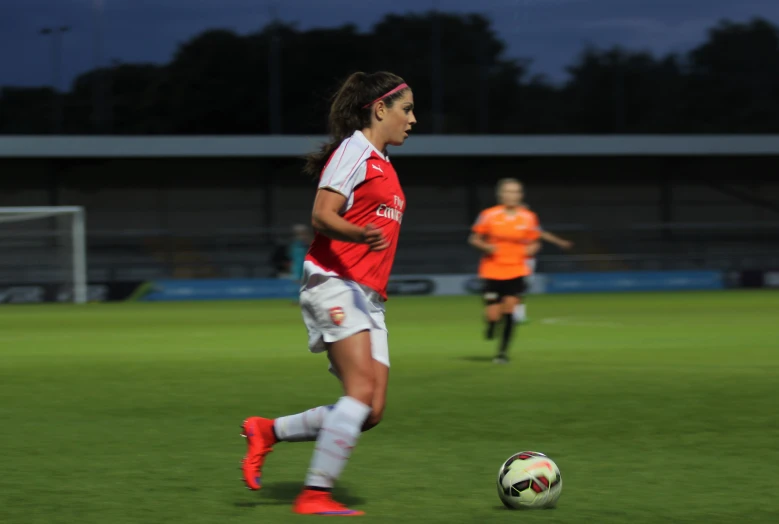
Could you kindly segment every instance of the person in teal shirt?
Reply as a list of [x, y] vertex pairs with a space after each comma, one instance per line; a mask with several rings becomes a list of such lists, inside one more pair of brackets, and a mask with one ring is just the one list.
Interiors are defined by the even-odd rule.
[[288, 247], [288, 255], [291, 262], [290, 267], [290, 277], [297, 282], [302, 283], [304, 261], [312, 240], [309, 228], [302, 224], [297, 224], [293, 226], [293, 239]]

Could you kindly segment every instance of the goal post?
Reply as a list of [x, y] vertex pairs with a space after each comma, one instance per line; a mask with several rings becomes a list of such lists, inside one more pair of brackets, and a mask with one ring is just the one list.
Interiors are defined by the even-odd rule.
[[87, 269], [85, 209], [80, 206], [44, 206], [40, 207], [0, 207], [0, 287], [37, 284], [57, 285], [58, 293], [62, 300], [82, 304], [87, 302]]

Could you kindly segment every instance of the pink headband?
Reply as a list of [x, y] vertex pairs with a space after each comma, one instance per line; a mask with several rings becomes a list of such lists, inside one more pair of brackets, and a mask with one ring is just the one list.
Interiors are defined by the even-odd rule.
[[367, 104], [362, 107], [367, 108], [371, 106], [375, 103], [400, 91], [410, 86], [405, 83], [403, 83], [378, 98]]

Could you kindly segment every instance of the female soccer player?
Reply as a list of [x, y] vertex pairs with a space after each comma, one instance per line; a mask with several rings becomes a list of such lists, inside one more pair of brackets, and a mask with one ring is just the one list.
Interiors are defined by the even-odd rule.
[[514, 312], [526, 287], [524, 278], [532, 272], [527, 264], [527, 258], [533, 256], [540, 249], [538, 219], [532, 211], [522, 209], [523, 189], [522, 184], [516, 179], [508, 178], [498, 181], [497, 194], [500, 204], [482, 211], [473, 226], [469, 243], [484, 253], [479, 268], [479, 276], [484, 282], [484, 299], [486, 306], [485, 316], [488, 324], [487, 333], [488, 340], [493, 337], [496, 325], [502, 316], [504, 321], [502, 337], [495, 363], [508, 363], [508, 350], [514, 327]]
[[317, 407], [302, 413], [271, 419], [250, 416], [241, 426], [248, 443], [248, 451], [243, 462], [243, 479], [250, 489], [261, 489], [261, 469], [266, 456], [277, 442], [317, 441], [303, 490], [294, 503], [293, 511], [300, 514], [353, 516], [364, 514], [345, 507], [331, 498], [332, 487], [344, 468], [361, 432], [376, 426], [381, 419], [385, 404], [389, 370], [389, 354], [384, 312], [387, 285], [397, 246], [399, 231], [406, 203], [397, 175], [387, 156], [387, 145], [402, 145], [416, 121], [412, 91], [402, 78], [387, 72], [368, 74], [360, 72], [350, 76], [336, 94], [330, 110], [329, 125], [332, 141], [307, 157], [306, 173], [319, 177], [319, 188], [313, 205], [312, 224], [316, 233], [304, 263], [304, 274], [300, 300], [311, 352], [327, 352], [331, 371], [343, 382], [344, 394], [334, 405]]

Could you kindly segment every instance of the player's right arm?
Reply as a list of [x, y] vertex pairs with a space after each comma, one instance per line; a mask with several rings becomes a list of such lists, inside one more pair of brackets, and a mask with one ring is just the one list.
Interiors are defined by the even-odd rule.
[[370, 225], [363, 227], [357, 226], [343, 218], [343, 212], [354, 197], [354, 189], [365, 180], [367, 169], [366, 161], [370, 154], [369, 149], [355, 144], [350, 140], [345, 140], [337, 149], [324, 169], [320, 179], [312, 213], [312, 227], [321, 234], [338, 241], [367, 244], [375, 251], [386, 249], [390, 244], [384, 237], [381, 230]]
[[475, 233], [471, 233], [468, 243], [484, 253], [488, 255], [494, 253], [495, 249], [495, 246], [489, 243], [486, 236]]
[[344, 195], [328, 188], [320, 188], [317, 193], [312, 214], [312, 227], [320, 233], [335, 240], [355, 243], [368, 244], [373, 252], [385, 249], [389, 246], [389, 242], [384, 237], [381, 230], [369, 225], [363, 228], [355, 225], [343, 218], [340, 213], [347, 200]]
[[472, 232], [468, 239], [468, 243], [485, 254], [490, 255], [495, 252], [496, 247], [488, 242], [488, 237], [489, 225], [486, 213], [482, 212], [472, 227]]

